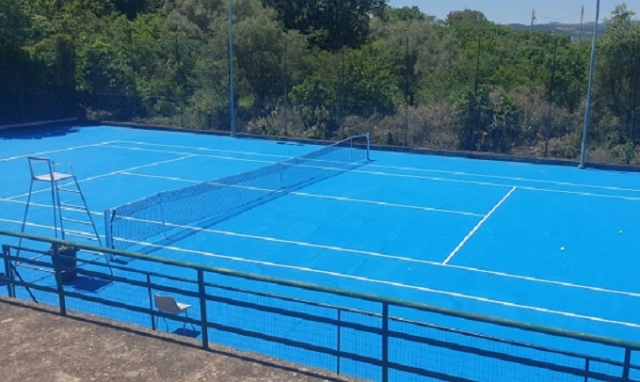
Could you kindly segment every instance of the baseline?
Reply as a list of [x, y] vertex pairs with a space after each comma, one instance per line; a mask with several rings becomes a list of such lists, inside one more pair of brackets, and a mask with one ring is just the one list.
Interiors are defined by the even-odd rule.
[[118, 142], [119, 141], [106, 141], [94, 144], [77, 146], [60, 149], [44, 151], [34, 153], [2, 158], [0, 158], [0, 162], [5, 162], [25, 158], [32, 156], [39, 156], [54, 153], [64, 152], [77, 150], [86, 148], [103, 146]]

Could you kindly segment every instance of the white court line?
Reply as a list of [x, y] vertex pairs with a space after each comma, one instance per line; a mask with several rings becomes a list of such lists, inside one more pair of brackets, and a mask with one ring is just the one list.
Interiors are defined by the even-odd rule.
[[97, 147], [107, 145], [118, 142], [119, 141], [105, 141], [103, 142], [89, 145], [85, 145], [53, 150], [45, 151], [29, 154], [10, 157], [2, 158], [0, 160], [2, 162], [25, 158], [32, 156], [39, 156], [54, 153], [70, 151], [87, 148], [93, 147]]
[[374, 172], [359, 170], [350, 170], [350, 172], [356, 172], [373, 175], [395, 177], [405, 178], [420, 179], [442, 182], [458, 183], [463, 184], [470, 184], [494, 187], [499, 187], [503, 188], [510, 187], [516, 187], [520, 190], [524, 190], [540, 192], [567, 194], [572, 195], [592, 197], [614, 199], [629, 201], [640, 201], [640, 197], [629, 197], [612, 195], [595, 193], [572, 191], [558, 190], [524, 186], [519, 186], [487, 182], [468, 181], [433, 177], [428, 177], [416, 175], [397, 174], [381, 172]]
[[455, 171], [451, 171], [411, 167], [393, 166], [371, 164], [367, 167], [392, 169], [401, 170], [421, 172], [434, 173], [463, 176], [475, 177], [516, 181], [564, 186], [600, 189], [611, 191], [617, 191], [640, 192], [640, 189], [615, 187], [613, 186], [605, 186], [589, 184], [556, 181], [536, 179], [532, 178], [514, 177], [480, 174]]
[[[168, 160], [155, 162], [148, 164], [136, 166], [95, 176], [91, 177], [85, 178], [78, 180], [78, 183], [81, 183], [97, 179], [115, 175], [128, 171], [151, 167], [163, 164], [184, 160], [193, 157], [192, 155], [185, 156]], [[27, 196], [30, 194], [28, 192], [22, 194], [4, 198], [9, 200]], [[33, 191], [32, 194], [35, 194], [45, 192], [50, 192], [50, 189], [40, 189], [42, 190]], [[58, 186], [64, 186], [71, 185], [74, 183], [67, 182]]]
[[325, 275], [347, 279], [408, 289], [429, 293], [442, 295], [514, 308], [533, 311], [541, 313], [550, 314], [596, 322], [611, 324], [635, 328], [640, 328], [640, 324], [614, 320], [568, 312], [509, 302], [455, 292], [441, 290], [401, 283], [327, 271], [312, 268], [295, 266], [265, 261], [242, 258], [170, 246], [165, 246], [144, 242], [130, 241], [130, 242], [146, 246], [173, 251], [240, 262], [256, 264], [273, 267]]
[[[26, 205], [27, 203], [26, 201], [20, 200], [1, 198], [0, 197], [0, 202], [4, 202], [18, 204]], [[48, 204], [44, 204], [38, 203], [31, 201], [30, 206], [42, 207], [52, 209], [52, 205]], [[104, 216], [104, 213], [100, 213], [95, 211], [88, 211], [93, 215], [100, 216]], [[61, 207], [62, 210], [67, 211], [77, 211], [77, 209], [70, 208], [66, 207]], [[17, 222], [20, 223], [22, 222]]]
[[[462, 211], [440, 209], [428, 207], [391, 203], [380, 201], [333, 196], [299, 192], [291, 192], [288, 194], [299, 196], [308, 197], [331, 200], [342, 201], [388, 207], [418, 210], [430, 212], [453, 214], [465, 216], [480, 217], [485, 216], [480, 214]], [[243, 186], [227, 184], [215, 182], [205, 182], [181, 178], [152, 175], [141, 174], [129, 172], [121, 172], [121, 174], [142, 177], [155, 178], [159, 179], [176, 181], [190, 183], [207, 183], [234, 188], [254, 190], [277, 193], [282, 191], [277, 190]]]
[[[567, 182], [544, 180], [532, 178], [514, 177], [482, 174], [432, 169], [400, 166], [396, 166], [369, 164], [368, 167], [377, 168], [403, 170], [435, 173], [464, 176], [515, 181], [564, 186], [590, 188], [614, 191], [640, 192], [640, 189], [609, 186], [605, 186], [590, 184]], [[204, 151], [212, 151], [225, 152], [237, 154], [252, 155], [279, 158], [291, 158], [287, 156], [252, 152], [216, 149], [200, 147], [160, 144], [156, 144], [132, 141], [116, 141], [148, 146], [174, 147], [191, 150]], [[508, 187], [514, 186], [511, 184], [502, 185]]]
[[152, 146], [174, 148], [178, 148], [192, 150], [201, 151], [220, 152], [227, 153], [248, 155], [269, 157], [280, 158], [290, 158], [290, 156], [252, 152], [233, 150], [229, 150], [207, 147], [200, 147], [177, 145], [173, 145], [153, 143], [134, 141], [116, 141], [122, 143], [126, 143], [147, 146]]
[[[538, 278], [513, 274], [458, 265], [444, 264], [439, 262], [403, 257], [389, 254], [324, 245], [306, 242], [295, 241], [263, 236], [245, 234], [234, 232], [181, 225], [170, 223], [163, 223], [169, 226], [182, 229], [215, 234], [226, 236], [238, 237], [270, 242], [275, 242], [297, 246], [314, 248], [346, 253], [385, 258], [401, 261], [424, 264], [430, 266], [453, 269], [474, 273], [486, 274], [488, 275], [519, 280], [585, 290], [601, 293], [620, 295], [635, 298], [640, 298], [640, 293], [609, 289], [572, 283]], [[21, 225], [21, 221], [5, 219], [0, 218], [0, 221]], [[26, 204], [26, 202], [12, 200], [0, 199], [0, 202], [4, 201], [13, 203]], [[35, 226], [52, 229], [53, 227], [31, 223], [27, 223], [27, 225]], [[37, 204], [31, 203], [34, 206], [53, 208], [49, 205]], [[126, 219], [145, 222], [145, 220], [132, 218], [126, 218]], [[102, 213], [91, 211], [92, 214], [103, 216]], [[151, 223], [160, 223], [158, 222], [148, 221]]]
[[[134, 151], [165, 153], [179, 155], [193, 155], [197, 157], [209, 158], [234, 161], [255, 163], [272, 164], [279, 164], [285, 162], [283, 161], [264, 160], [243, 158], [230, 156], [226, 156], [206, 154], [195, 154], [191, 152], [153, 149], [109, 145], [109, 148], [120, 149]], [[310, 162], [334, 164], [339, 164], [343, 165], [347, 162], [341, 161], [329, 160], [325, 159], [305, 158], [305, 162]], [[299, 158], [295, 156], [277, 156], [287, 160]], [[317, 168], [313, 166], [295, 165], [300, 167]]]
[[118, 149], [133, 151], [151, 152], [158, 153], [162, 153], [178, 155], [193, 155], [194, 157], [198, 157], [216, 159], [236, 161], [245, 162], [257, 163], [272, 164], [281, 163], [267, 160], [250, 159], [233, 157], [216, 155], [206, 154], [196, 154], [189, 152], [166, 150], [162, 150], [148, 149], [132, 147], [125, 147], [119, 146], [109, 145], [109, 148]]
[[[40, 224], [36, 223], [27, 222], [26, 221], [25, 226], [40, 228], [42, 228], [52, 230], [54, 229], [54, 227], [47, 225]], [[13, 223], [21, 225], [22, 225], [22, 222], [8, 219], [0, 218], [0, 222]], [[96, 235], [92, 232], [81, 231], [75, 230], [70, 230], [66, 229], [65, 231], [77, 232], [78, 233], [92, 235]], [[102, 238], [106, 237], [103, 234], [98, 235]]]
[[447, 265], [449, 262], [466, 243], [477, 231], [497, 210], [513, 193], [516, 189], [515, 185], [485, 216], [467, 235], [449, 255], [443, 262], [443, 265]]

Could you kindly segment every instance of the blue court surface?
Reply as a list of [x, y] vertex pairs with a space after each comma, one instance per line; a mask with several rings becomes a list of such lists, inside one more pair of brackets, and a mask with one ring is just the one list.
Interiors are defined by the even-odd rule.
[[[422, 155], [372, 150], [370, 163], [298, 190], [232, 217], [165, 248], [158, 248], [152, 255], [450, 308], [562, 329], [640, 342], [640, 223], [640, 174], [636, 173]], [[102, 126], [0, 132], [0, 229], [20, 230], [29, 184], [28, 155], [35, 155], [72, 163], [100, 232], [105, 233], [103, 211], [158, 193], [263, 167], [317, 150], [321, 146], [187, 133]], [[27, 233], [52, 236], [49, 193], [42, 191], [35, 193]]]

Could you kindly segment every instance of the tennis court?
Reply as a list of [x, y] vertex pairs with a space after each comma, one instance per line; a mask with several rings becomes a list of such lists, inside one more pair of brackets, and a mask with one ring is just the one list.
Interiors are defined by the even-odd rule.
[[[304, 171], [323, 171], [313, 181], [287, 186], [287, 192], [258, 196], [258, 202], [229, 214], [216, 212], [220, 218], [188, 229], [180, 224], [170, 227], [179, 231], [173, 240], [117, 241], [136, 226], [118, 225], [114, 244], [168, 258], [446, 307], [480, 314], [633, 341], [640, 341], [640, 286], [637, 275], [640, 264], [640, 174], [545, 165], [480, 160], [371, 150], [368, 161], [360, 144], [358, 164], [340, 168], [332, 157], [303, 164]], [[298, 168], [296, 159], [325, 147], [297, 143], [106, 126], [0, 131], [0, 229], [20, 231], [29, 187], [28, 156], [48, 157], [56, 162], [71, 162], [101, 234], [108, 232], [103, 211], [111, 209], [107, 223], [130, 203], [155, 195], [221, 179], [232, 179], [239, 174], [254, 174], [269, 166]], [[26, 232], [47, 236], [53, 235], [50, 195], [45, 189], [34, 194]], [[187, 214], [202, 214], [244, 191], [263, 192], [264, 186], [219, 187], [225, 191], [217, 199], [172, 205], [171, 212], [179, 222]]]

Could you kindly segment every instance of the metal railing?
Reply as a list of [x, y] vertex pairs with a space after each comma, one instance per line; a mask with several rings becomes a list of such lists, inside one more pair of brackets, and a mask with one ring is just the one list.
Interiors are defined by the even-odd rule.
[[[431, 379], [462, 381], [483, 380], [640, 381], [640, 366], [632, 361], [640, 349], [639, 344], [473, 314], [422, 304], [396, 300], [315, 285], [273, 278], [41, 237], [0, 230], [1, 255], [0, 282], [9, 297], [27, 299], [59, 307], [60, 315], [72, 310], [157, 329], [156, 318], [165, 318], [167, 330], [200, 339], [203, 348], [209, 348], [211, 343], [263, 354], [307, 366], [325, 369], [341, 374], [371, 380], [413, 381]], [[155, 309], [153, 295], [160, 292], [174, 296], [179, 301], [190, 304], [189, 317], [166, 314]], [[114, 255], [110, 267], [95, 258], [96, 253]], [[61, 249], [74, 248], [73, 256]], [[20, 237], [23, 243], [20, 248], [14, 244]], [[193, 324], [193, 330], [186, 330], [186, 324]]]

